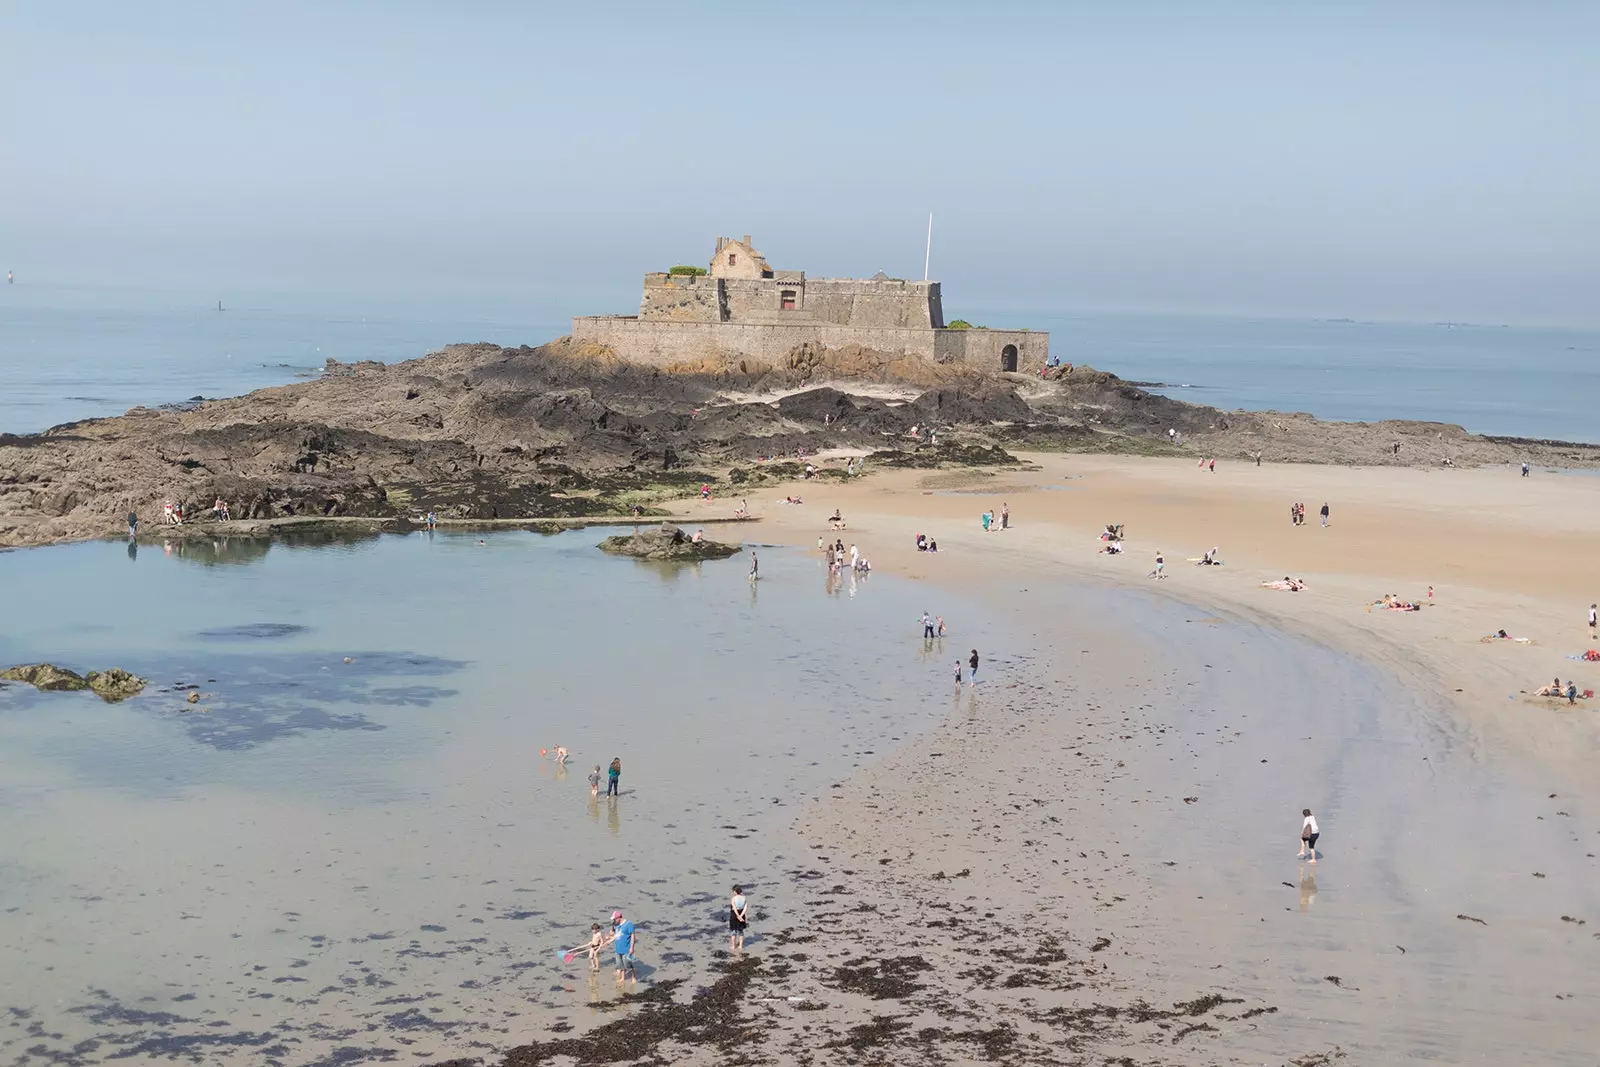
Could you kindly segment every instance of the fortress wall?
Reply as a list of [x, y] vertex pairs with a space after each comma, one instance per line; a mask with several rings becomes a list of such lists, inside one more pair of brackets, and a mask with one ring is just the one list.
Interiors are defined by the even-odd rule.
[[853, 345], [890, 353], [906, 353], [935, 359], [936, 332], [925, 329], [868, 329], [824, 323], [800, 323], [789, 325], [644, 321], [628, 317], [582, 317], [573, 319], [573, 339], [604, 344], [625, 360], [659, 366], [698, 359], [713, 354], [730, 354], [780, 364], [794, 347], [807, 342], [829, 348], [842, 348]]
[[717, 354], [741, 356], [779, 365], [797, 345], [808, 343], [836, 349], [854, 345], [887, 353], [905, 353], [944, 362], [966, 362], [994, 372], [1005, 368], [1004, 352], [1007, 345], [1017, 348], [1017, 371], [1036, 372], [1048, 359], [1048, 333], [1005, 330], [939, 330], [891, 327], [867, 328], [826, 323], [789, 321], [783, 324], [647, 321], [632, 317], [606, 316], [573, 319], [573, 338], [603, 344], [626, 360], [658, 366], [694, 360]]
[[942, 314], [936, 319], [932, 310], [938, 303], [939, 282], [880, 281], [857, 279], [808, 279], [805, 294], [805, 310], [817, 319], [834, 323], [877, 328], [934, 328], [943, 326]]
[[651, 273], [645, 277], [639, 317], [654, 320], [716, 323], [722, 318], [719, 306], [717, 278]]
[[[780, 282], [774, 279], [724, 279], [724, 291], [730, 322], [767, 322], [783, 316], [810, 319], [816, 318], [804, 306], [804, 282]], [[795, 310], [785, 311], [781, 309], [781, 291], [795, 291], [798, 305]]]
[[1023, 372], [1036, 371], [1048, 361], [1048, 334], [1033, 331], [983, 329], [939, 330], [936, 351], [941, 361], [963, 361], [990, 370], [1005, 370], [1004, 352], [1008, 345], [1016, 348], [1016, 370]]

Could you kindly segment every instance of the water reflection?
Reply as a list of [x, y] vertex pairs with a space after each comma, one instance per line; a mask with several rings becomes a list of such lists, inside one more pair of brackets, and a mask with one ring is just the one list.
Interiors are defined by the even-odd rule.
[[618, 836], [620, 828], [619, 806], [618, 799], [615, 795], [607, 797], [607, 828], [612, 837]]
[[1314, 873], [1308, 868], [1302, 868], [1300, 879], [1300, 910], [1304, 912], [1308, 911], [1314, 902], [1317, 892], [1317, 887]]
[[164, 539], [163, 550], [166, 555], [205, 566], [232, 565], [249, 565], [260, 561], [267, 554], [273, 543], [271, 539], [220, 536], [212, 538], [183, 537]]
[[[379, 538], [382, 534], [368, 530], [326, 529], [283, 534], [275, 537], [233, 536], [223, 533], [208, 537], [194, 536], [167, 536], [162, 539], [162, 548], [166, 555], [205, 566], [232, 565], [248, 565], [260, 562], [275, 545], [285, 550], [295, 550], [358, 545]], [[130, 559], [137, 555], [130, 541]]]

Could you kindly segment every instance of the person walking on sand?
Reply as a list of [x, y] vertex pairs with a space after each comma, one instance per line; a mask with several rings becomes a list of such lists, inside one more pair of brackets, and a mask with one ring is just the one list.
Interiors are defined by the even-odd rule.
[[971, 686], [975, 687], [977, 682], [977, 677], [980, 661], [979, 653], [975, 648], [971, 652], [969, 660], [970, 673], [969, 677]]
[[1313, 864], [1317, 862], [1316, 844], [1320, 834], [1319, 828], [1316, 818], [1308, 807], [1302, 811], [1303, 818], [1299, 858], [1305, 858], [1309, 855], [1309, 863]]
[[1530, 464], [1525, 460], [1521, 465], [1521, 476], [1526, 479], [1530, 474]]
[[619, 984], [626, 979], [637, 982], [635, 963], [638, 939], [635, 924], [624, 917], [622, 911], [613, 912], [612, 921], [611, 943], [616, 957], [616, 977]]
[[1158, 550], [1155, 560], [1155, 567], [1150, 573], [1148, 577], [1156, 579], [1164, 579], [1164, 554]]
[[1325, 501], [1320, 510], [1321, 524], [1323, 528], [1327, 528], [1329, 524], [1330, 507]]
[[608, 769], [607, 796], [619, 796], [619, 783], [621, 771], [620, 757], [612, 759]]
[[1009, 529], [1009, 504], [1003, 501], [1000, 517], [1001, 530]]
[[729, 908], [730, 954], [742, 952], [748, 923], [747, 900], [741, 886], [733, 885]]

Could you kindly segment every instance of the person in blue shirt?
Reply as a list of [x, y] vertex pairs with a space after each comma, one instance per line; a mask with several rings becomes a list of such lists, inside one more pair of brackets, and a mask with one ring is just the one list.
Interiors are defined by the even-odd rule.
[[632, 921], [625, 919], [622, 912], [618, 911], [612, 915], [612, 944], [616, 957], [616, 976], [619, 983], [626, 979], [638, 982], [635, 967], [635, 953], [637, 945], [637, 937], [635, 925]]

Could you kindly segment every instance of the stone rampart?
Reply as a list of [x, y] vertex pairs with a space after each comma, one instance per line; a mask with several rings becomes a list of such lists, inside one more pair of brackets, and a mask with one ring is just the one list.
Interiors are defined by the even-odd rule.
[[573, 339], [601, 344], [628, 361], [660, 366], [692, 361], [715, 355], [750, 358], [778, 365], [799, 345], [808, 343], [834, 349], [856, 346], [887, 353], [902, 353], [942, 362], [964, 362], [995, 370], [1037, 371], [1048, 359], [1048, 334], [1028, 331], [845, 326], [825, 322], [753, 323], [643, 320], [633, 316], [593, 316], [573, 319]]

